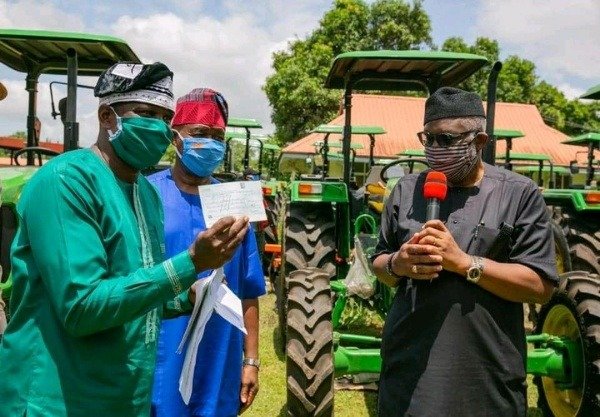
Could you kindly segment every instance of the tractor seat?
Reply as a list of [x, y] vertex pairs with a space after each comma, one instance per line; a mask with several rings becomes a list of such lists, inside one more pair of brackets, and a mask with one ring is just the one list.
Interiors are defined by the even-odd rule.
[[380, 182], [375, 183], [371, 183], [366, 185], [366, 190], [369, 194], [368, 204], [371, 209], [380, 214], [383, 212], [384, 204], [384, 197], [386, 189]]
[[323, 175], [321, 174], [301, 174], [300, 177], [301, 180], [308, 180], [319, 181], [323, 179]]

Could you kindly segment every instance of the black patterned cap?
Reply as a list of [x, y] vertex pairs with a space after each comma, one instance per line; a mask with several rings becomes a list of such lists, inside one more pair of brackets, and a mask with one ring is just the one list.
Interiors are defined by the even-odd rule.
[[110, 105], [121, 102], [142, 102], [166, 108], [170, 110], [174, 109], [174, 99], [172, 87], [173, 74], [165, 64], [158, 62], [151, 64], [140, 64], [121, 62], [110, 67], [101, 74], [94, 89], [94, 95], [100, 98], [100, 104]]
[[485, 113], [481, 97], [477, 93], [469, 92], [453, 87], [442, 87], [435, 91], [426, 101], [425, 105], [424, 124], [428, 123], [435, 120], [449, 118], [472, 117], [476, 116], [485, 118]]

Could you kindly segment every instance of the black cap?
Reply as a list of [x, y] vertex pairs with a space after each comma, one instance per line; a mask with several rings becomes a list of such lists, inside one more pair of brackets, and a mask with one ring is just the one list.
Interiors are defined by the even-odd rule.
[[158, 62], [151, 64], [146, 64], [119, 62], [106, 70], [101, 74], [94, 89], [94, 95], [100, 98], [100, 103], [109, 105], [117, 102], [134, 101], [145, 102], [170, 109], [174, 109], [174, 99], [172, 89], [173, 74], [165, 64]]
[[453, 87], [442, 87], [435, 91], [426, 101], [425, 105], [424, 124], [440, 119], [449, 118], [472, 117], [477, 116], [486, 118], [481, 97], [477, 93], [469, 92]]

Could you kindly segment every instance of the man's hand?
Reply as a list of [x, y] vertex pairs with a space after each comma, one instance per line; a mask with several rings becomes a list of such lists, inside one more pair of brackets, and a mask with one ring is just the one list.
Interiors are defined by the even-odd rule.
[[252, 404], [259, 389], [258, 378], [258, 368], [254, 366], [247, 365], [242, 367], [241, 389], [240, 394], [240, 400], [241, 404], [240, 409], [240, 414], [247, 410]]
[[460, 249], [449, 231], [441, 220], [431, 220], [424, 224], [423, 230], [418, 233], [420, 244], [435, 248], [435, 253], [441, 257], [441, 264], [444, 270], [464, 275], [471, 264], [471, 257]]
[[235, 250], [242, 241], [248, 229], [248, 218], [244, 217], [236, 220], [233, 217], [229, 216], [220, 219], [210, 228], [198, 234], [195, 240], [189, 248], [189, 252], [197, 272], [205, 270], [218, 268], [225, 264], [232, 256]]
[[392, 265], [392, 269], [396, 274], [410, 278], [423, 280], [437, 278], [441, 269], [442, 257], [436, 247], [422, 242], [420, 236], [422, 232], [416, 234], [407, 242], [400, 247], [399, 251], [393, 254]]

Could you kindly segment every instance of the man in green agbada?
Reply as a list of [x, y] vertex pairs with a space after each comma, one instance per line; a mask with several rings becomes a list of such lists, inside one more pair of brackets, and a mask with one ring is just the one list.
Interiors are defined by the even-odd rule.
[[222, 266], [231, 256], [247, 230], [247, 219], [225, 218], [197, 237], [189, 249], [164, 261], [162, 208], [158, 193], [138, 171], [158, 162], [173, 137], [168, 123], [173, 113], [172, 74], [163, 63], [149, 65], [116, 64], [102, 74], [95, 89], [96, 96], [100, 97], [98, 142], [91, 148], [73, 151], [52, 159], [39, 170], [26, 187], [18, 205], [20, 225], [12, 249], [12, 274], [14, 282], [11, 303], [11, 318], [0, 346], [0, 416], [7, 417], [81, 417], [101, 416], [122, 417], [149, 416], [158, 327], [163, 314], [175, 314], [190, 309], [194, 296], [188, 289], [195, 281], [197, 272]]

